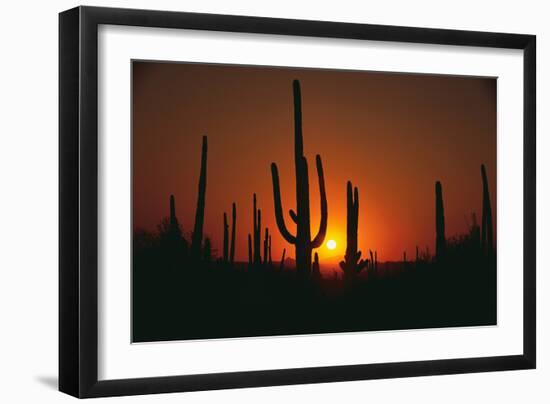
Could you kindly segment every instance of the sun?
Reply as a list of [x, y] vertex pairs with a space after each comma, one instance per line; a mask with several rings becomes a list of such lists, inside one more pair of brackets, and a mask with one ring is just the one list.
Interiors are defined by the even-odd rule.
[[330, 250], [334, 250], [336, 248], [336, 244], [335, 240], [331, 240], [333, 239], [327, 241], [327, 248]]

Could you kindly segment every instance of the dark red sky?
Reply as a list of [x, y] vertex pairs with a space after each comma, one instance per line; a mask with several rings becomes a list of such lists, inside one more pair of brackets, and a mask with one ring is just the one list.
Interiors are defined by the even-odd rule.
[[[310, 168], [310, 192], [313, 234], [318, 229], [319, 195], [314, 160], [316, 153], [323, 159], [329, 209], [327, 238], [337, 241], [336, 251], [328, 251], [325, 244], [317, 251], [324, 262], [339, 260], [345, 251], [346, 181], [350, 180], [359, 187], [360, 201], [359, 228], [359, 248], [377, 250], [380, 261], [401, 259], [404, 250], [412, 258], [416, 245], [435, 251], [434, 182], [442, 181], [447, 237], [467, 231], [467, 219], [475, 211], [480, 222], [482, 194], [480, 163], [487, 166], [493, 211], [496, 219], [496, 79], [425, 75], [394, 74], [334, 70], [281, 68], [175, 63], [133, 62], [133, 227], [153, 230], [169, 210], [169, 194], [175, 194], [178, 218], [186, 234], [192, 230], [195, 212], [202, 136], [208, 135], [209, 148], [205, 222], [205, 232], [212, 240], [214, 248], [221, 252], [224, 210], [229, 212], [234, 200], [238, 210], [236, 260], [247, 260], [247, 234], [252, 230], [252, 194], [256, 191], [264, 222], [273, 234], [273, 258], [279, 261], [283, 246], [292, 257], [295, 251], [280, 236], [275, 225], [270, 163], [278, 163], [285, 212], [295, 207], [294, 183], [292, 79], [300, 79], [302, 90], [304, 149]], [[287, 227], [294, 227], [287, 214]]]

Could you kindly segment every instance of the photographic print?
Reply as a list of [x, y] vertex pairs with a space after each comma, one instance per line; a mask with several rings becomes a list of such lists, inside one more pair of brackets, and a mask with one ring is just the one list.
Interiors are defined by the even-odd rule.
[[174, 62], [132, 61], [132, 341], [139, 342], [375, 331], [497, 325], [496, 205], [497, 134], [496, 78]]

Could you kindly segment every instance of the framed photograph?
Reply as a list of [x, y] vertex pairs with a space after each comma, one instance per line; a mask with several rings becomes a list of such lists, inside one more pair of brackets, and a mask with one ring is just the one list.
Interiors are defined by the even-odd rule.
[[535, 368], [535, 77], [536, 39], [531, 35], [478, 32], [173, 12], [80, 7], [60, 13], [60, 260], [59, 389], [78, 398], [507, 370]]

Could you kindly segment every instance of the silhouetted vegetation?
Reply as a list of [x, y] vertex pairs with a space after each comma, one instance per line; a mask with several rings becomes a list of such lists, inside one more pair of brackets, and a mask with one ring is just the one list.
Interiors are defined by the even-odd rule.
[[481, 171], [483, 187], [483, 199], [482, 218], [482, 222], [481, 237], [482, 247], [485, 253], [490, 256], [493, 252], [493, 239], [492, 216], [492, 212], [490, 202], [489, 191], [486, 173], [484, 165], [482, 163], [481, 167]]
[[295, 254], [297, 265], [297, 270], [307, 277], [311, 270], [311, 256], [312, 250], [321, 246], [326, 235], [328, 219], [328, 208], [326, 195], [322, 162], [320, 156], [316, 154], [316, 161], [319, 184], [321, 207], [321, 216], [318, 234], [311, 240], [310, 223], [309, 188], [308, 165], [303, 152], [302, 120], [301, 105], [301, 91], [299, 81], [294, 80], [293, 84], [294, 104], [294, 115], [295, 145], [294, 150], [296, 185], [296, 211], [291, 209], [288, 213], [297, 226], [296, 235], [292, 235], [286, 227], [281, 200], [278, 170], [276, 163], [271, 164], [276, 222], [282, 237], [290, 244], [295, 245]]
[[438, 180], [435, 185], [436, 205], [435, 211], [436, 213], [436, 258], [439, 262], [442, 260], [445, 254], [446, 245], [445, 232], [445, 224], [444, 209], [441, 183]]
[[[435, 184], [435, 207], [426, 207], [435, 211], [435, 256], [417, 246], [413, 257], [408, 262], [405, 250], [402, 260], [379, 262], [378, 251], [368, 250], [369, 259], [362, 259], [358, 246], [358, 233], [365, 237], [365, 229], [359, 229], [359, 190], [348, 181], [346, 190], [347, 202], [346, 250], [339, 270], [322, 264], [316, 251], [312, 262], [312, 251], [320, 247], [325, 239], [328, 220], [328, 209], [321, 156], [316, 156], [321, 206], [321, 218], [317, 234], [312, 239], [310, 230], [309, 183], [307, 162], [303, 149], [300, 83], [293, 81], [295, 135], [296, 211], [290, 209], [289, 216], [296, 225], [296, 235], [288, 231], [283, 215], [278, 172], [275, 162], [271, 166], [276, 223], [283, 240], [295, 246], [295, 260], [288, 258], [284, 247], [280, 263], [272, 261], [271, 244], [273, 235], [267, 227], [262, 229], [262, 211], [258, 208], [257, 195], [253, 195], [253, 228], [251, 233], [237, 234], [237, 206], [232, 204], [230, 231], [227, 212], [217, 212], [223, 219], [221, 256], [203, 232], [207, 183], [207, 137], [203, 136], [195, 222], [192, 232], [186, 234], [177, 216], [175, 196], [170, 194], [168, 217], [162, 218], [156, 232], [135, 229], [133, 236], [133, 341], [149, 341], [275, 335], [486, 325], [496, 324], [496, 253], [494, 247], [492, 215], [485, 165], [481, 165], [482, 185], [482, 212], [481, 231], [474, 213], [464, 234], [446, 237], [442, 185], [438, 180]], [[235, 261], [236, 237], [246, 237], [248, 249], [248, 262]]]
[[358, 226], [359, 202], [358, 187], [354, 188], [352, 194], [352, 183], [348, 180], [347, 187], [347, 221], [346, 244], [346, 251], [344, 259], [339, 264], [344, 273], [344, 279], [349, 282], [354, 280], [359, 272], [366, 268], [369, 262], [361, 259], [361, 251], [358, 251]]
[[197, 204], [194, 229], [192, 235], [192, 241], [191, 248], [192, 256], [197, 260], [201, 255], [203, 231], [205, 206], [207, 165], [207, 137], [203, 136], [202, 144], [201, 163], [200, 176], [199, 180]]

